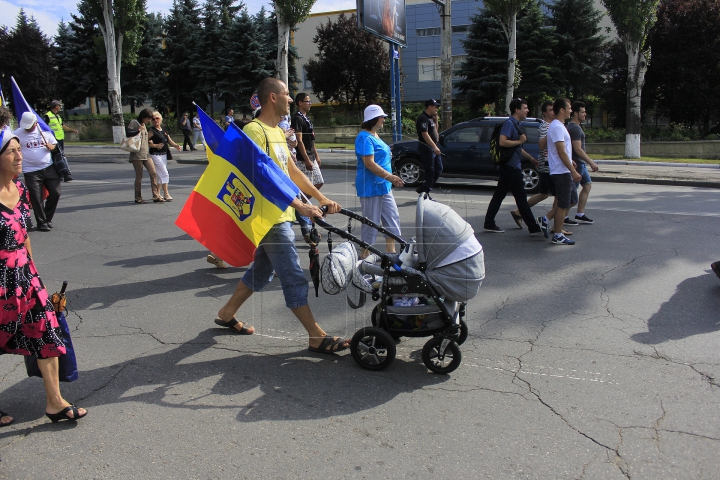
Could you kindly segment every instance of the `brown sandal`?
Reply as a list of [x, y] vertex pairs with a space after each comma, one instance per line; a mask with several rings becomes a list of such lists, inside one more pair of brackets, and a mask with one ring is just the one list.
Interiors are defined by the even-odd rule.
[[[219, 318], [216, 318], [214, 321], [217, 325], [228, 328], [232, 330], [236, 333], [242, 335], [253, 335], [254, 331], [252, 332], [241, 322], [234, 318], [227, 322], [226, 322]], [[241, 329], [234, 328], [238, 323], [242, 325]]]

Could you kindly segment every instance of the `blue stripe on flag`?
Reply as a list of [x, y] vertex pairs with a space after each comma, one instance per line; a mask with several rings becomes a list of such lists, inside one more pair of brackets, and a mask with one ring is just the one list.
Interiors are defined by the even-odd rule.
[[42, 118], [27, 102], [21, 92], [14, 78], [11, 75], [11, 80], [15, 115], [19, 122], [25, 112], [29, 111], [35, 114], [41, 130], [51, 133], [54, 137], [54, 133], [52, 130]]

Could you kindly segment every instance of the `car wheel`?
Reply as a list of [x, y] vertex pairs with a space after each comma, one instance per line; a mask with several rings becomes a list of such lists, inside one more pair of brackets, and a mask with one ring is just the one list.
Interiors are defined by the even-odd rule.
[[424, 180], [424, 171], [418, 159], [411, 157], [406, 157], [398, 162], [396, 166], [396, 175], [402, 179], [406, 187], [418, 187]]
[[522, 171], [524, 184], [524, 188], [527, 193], [535, 193], [538, 191], [540, 182], [538, 173], [536, 169], [533, 165], [529, 164], [522, 164]]

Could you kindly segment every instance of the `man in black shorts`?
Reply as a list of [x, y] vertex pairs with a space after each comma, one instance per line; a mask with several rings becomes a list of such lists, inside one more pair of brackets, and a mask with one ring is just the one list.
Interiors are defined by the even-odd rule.
[[425, 111], [420, 114], [416, 122], [416, 127], [419, 142], [418, 153], [424, 169], [425, 175], [424, 183], [415, 190], [418, 194], [429, 193], [441, 174], [443, 168], [441, 156], [441, 152], [436, 143], [437, 136], [437, 125], [434, 119], [437, 114], [438, 108], [441, 104], [434, 99], [431, 99], [425, 102]]
[[570, 137], [564, 123], [571, 115], [571, 106], [569, 100], [565, 98], [557, 98], [552, 105], [556, 117], [551, 123], [547, 133], [548, 162], [550, 170], [550, 175], [555, 186], [557, 206], [554, 218], [554, 233], [552, 239], [552, 244], [565, 245], [574, 245], [575, 241], [568, 239], [562, 232], [562, 228], [566, 214], [571, 205], [573, 182], [580, 182], [581, 176], [576, 170], [571, 160], [572, 152], [572, 146]]

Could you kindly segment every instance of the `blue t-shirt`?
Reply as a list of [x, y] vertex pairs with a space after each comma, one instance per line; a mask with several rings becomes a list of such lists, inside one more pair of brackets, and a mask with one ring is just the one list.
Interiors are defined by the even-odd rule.
[[[510, 140], [518, 140], [520, 135], [518, 131], [520, 127], [518, 121], [513, 117], [511, 115], [501, 128], [500, 135], [505, 135]], [[517, 169], [521, 169], [521, 153], [522, 146], [518, 144], [512, 156], [506, 165]]]
[[378, 196], [388, 194], [391, 190], [392, 186], [391, 182], [376, 175], [367, 169], [362, 159], [362, 156], [374, 155], [374, 162], [390, 174], [392, 173], [391, 162], [391, 154], [389, 146], [377, 137], [364, 130], [362, 130], [357, 137], [355, 143], [355, 151], [357, 160], [356, 189], [358, 197], [367, 197]]

